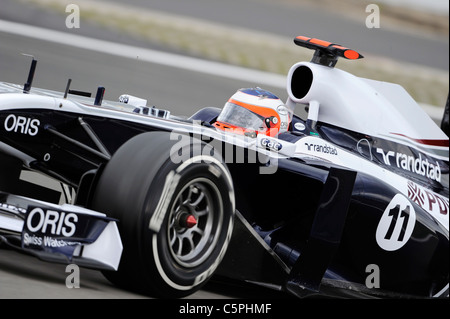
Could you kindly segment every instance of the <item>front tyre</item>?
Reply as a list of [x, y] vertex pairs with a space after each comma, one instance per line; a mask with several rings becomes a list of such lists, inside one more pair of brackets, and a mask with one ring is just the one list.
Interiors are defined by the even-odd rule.
[[151, 132], [142, 134], [128, 141], [116, 152], [100, 177], [92, 207], [120, 220], [118, 224], [124, 246], [121, 262], [117, 272], [105, 272], [105, 276], [118, 285], [159, 297], [171, 298], [189, 295], [201, 288], [213, 274], [225, 254], [232, 231], [234, 212], [234, 195], [232, 181], [228, 170], [219, 154], [204, 143], [184, 136], [180, 139], [171, 139], [170, 133], [162, 132]]

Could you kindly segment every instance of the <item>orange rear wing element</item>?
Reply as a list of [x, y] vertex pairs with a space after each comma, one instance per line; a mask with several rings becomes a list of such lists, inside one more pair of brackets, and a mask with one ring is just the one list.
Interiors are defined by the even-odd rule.
[[330, 67], [334, 67], [339, 57], [342, 57], [347, 59], [354, 60], [364, 58], [361, 54], [351, 49], [344, 47], [340, 45], [314, 38], [311, 38], [303, 36], [297, 36], [294, 40], [294, 44], [304, 47], [315, 50], [315, 52], [311, 62], [323, 65]]

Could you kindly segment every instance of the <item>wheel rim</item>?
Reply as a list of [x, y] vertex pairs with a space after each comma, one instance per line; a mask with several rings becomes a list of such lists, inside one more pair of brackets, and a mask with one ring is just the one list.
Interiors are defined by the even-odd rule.
[[223, 214], [223, 208], [220, 192], [216, 186], [211, 180], [204, 178], [197, 178], [187, 183], [177, 194], [170, 211], [168, 227], [168, 241], [171, 255], [175, 262], [184, 267], [189, 268], [196, 267], [207, 259], [213, 251], [218, 239], [218, 234], [222, 226]]

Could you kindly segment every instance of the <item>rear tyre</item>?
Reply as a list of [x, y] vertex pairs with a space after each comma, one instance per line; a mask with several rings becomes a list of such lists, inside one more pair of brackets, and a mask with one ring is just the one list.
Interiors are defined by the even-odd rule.
[[204, 143], [182, 135], [174, 140], [168, 132], [150, 132], [136, 136], [123, 145], [113, 156], [101, 175], [93, 200], [93, 208], [119, 220], [118, 224], [124, 247], [118, 272], [103, 272], [112, 283], [158, 297], [170, 298], [186, 296], [201, 288], [213, 274], [224, 255], [232, 232], [234, 213], [234, 193], [230, 174], [220, 155]]

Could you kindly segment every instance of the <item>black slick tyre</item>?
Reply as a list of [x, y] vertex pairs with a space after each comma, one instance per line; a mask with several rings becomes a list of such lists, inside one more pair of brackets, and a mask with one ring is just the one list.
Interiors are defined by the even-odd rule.
[[118, 224], [124, 248], [118, 272], [104, 272], [105, 276], [114, 283], [120, 286], [162, 298], [176, 298], [189, 295], [201, 288], [213, 274], [225, 254], [232, 231], [234, 215], [234, 192], [230, 174], [220, 155], [206, 144], [188, 136], [166, 132], [151, 132], [141, 134], [129, 140], [116, 152], [106, 166], [99, 180], [91, 207], [119, 220]]

